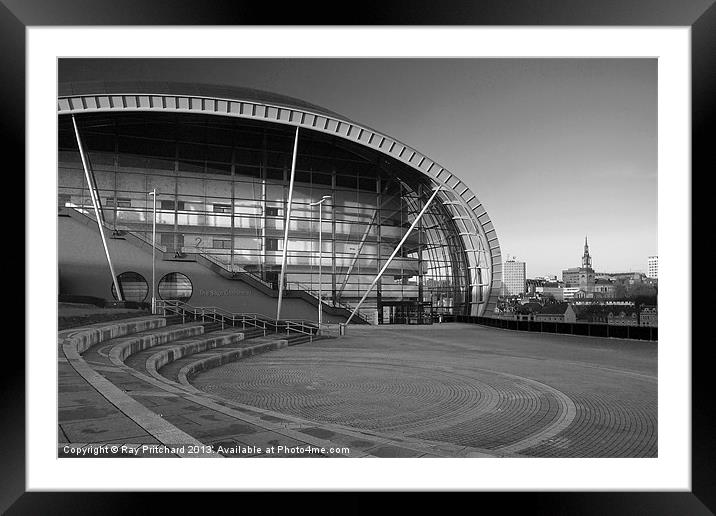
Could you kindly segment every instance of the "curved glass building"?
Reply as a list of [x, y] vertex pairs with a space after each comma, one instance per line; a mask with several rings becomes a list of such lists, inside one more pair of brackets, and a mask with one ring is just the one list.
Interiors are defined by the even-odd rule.
[[[100, 243], [90, 187], [94, 190], [114, 267], [125, 300], [147, 301], [150, 294], [153, 200], [149, 193], [156, 189], [157, 298], [179, 299], [197, 306], [218, 306], [234, 312], [275, 313], [285, 245], [284, 318], [314, 318], [320, 289], [328, 320], [343, 321], [375, 282], [361, 307], [362, 317], [386, 323], [433, 319], [449, 314], [482, 315], [493, 311], [501, 281], [501, 256], [495, 230], [479, 199], [459, 178], [418, 151], [389, 136], [320, 107], [299, 100], [255, 90], [172, 83], [61, 83], [58, 101], [58, 180], [60, 293], [110, 297], [117, 294]], [[78, 135], [87, 157], [89, 178], [82, 165]], [[315, 203], [330, 195], [320, 208]]]

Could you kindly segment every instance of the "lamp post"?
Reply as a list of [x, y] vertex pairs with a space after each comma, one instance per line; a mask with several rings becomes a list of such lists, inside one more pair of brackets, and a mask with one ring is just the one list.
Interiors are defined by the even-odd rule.
[[153, 196], [153, 212], [152, 235], [152, 289], [151, 308], [152, 314], [156, 314], [156, 292], [155, 269], [155, 260], [156, 238], [156, 188], [147, 194]]
[[310, 206], [314, 206], [318, 205], [319, 209], [319, 222], [318, 226], [319, 244], [319, 263], [318, 308], [318, 325], [320, 330], [322, 322], [322, 206], [325, 201], [331, 199], [331, 195], [324, 195], [320, 200], [309, 204]]

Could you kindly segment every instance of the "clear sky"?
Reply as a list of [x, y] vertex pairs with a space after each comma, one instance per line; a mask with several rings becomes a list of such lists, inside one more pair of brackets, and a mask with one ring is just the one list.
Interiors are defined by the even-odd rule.
[[646, 270], [647, 256], [657, 254], [657, 63], [655, 59], [245, 59], [227, 60], [109, 59], [61, 60], [59, 80], [156, 80], [213, 83], [251, 87], [297, 97], [336, 112], [396, 138], [417, 149], [461, 178], [482, 201], [496, 227], [504, 259], [509, 254], [526, 263], [528, 277], [547, 274], [561, 275], [562, 268], [580, 266], [584, 238], [587, 234], [596, 271]]

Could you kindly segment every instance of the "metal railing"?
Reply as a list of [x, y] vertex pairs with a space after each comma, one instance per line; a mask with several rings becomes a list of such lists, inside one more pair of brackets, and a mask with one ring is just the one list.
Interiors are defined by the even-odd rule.
[[[166, 246], [152, 242], [151, 238], [146, 237], [143, 233], [139, 232], [133, 231], [123, 226], [114, 227], [105, 221], [101, 221], [104, 228], [111, 232], [120, 231], [124, 234], [128, 235], [142, 241], [145, 244], [163, 253], [167, 252]], [[72, 210], [96, 223], [96, 217], [91, 212], [91, 211], [82, 206], [67, 202], [64, 207]]]
[[[334, 300], [330, 303], [319, 297], [319, 293], [310, 286], [308, 286], [302, 283], [294, 282], [286, 282], [286, 290], [298, 290], [303, 291], [310, 295], [320, 303], [328, 307], [340, 307], [352, 313], [354, 307], [349, 304], [338, 299]], [[367, 323], [369, 322], [365, 315], [359, 310], [357, 314], [363, 321]], [[291, 288], [295, 286], [295, 289]]]
[[[190, 251], [185, 248], [179, 248], [179, 251], [187, 255], [196, 255], [205, 259], [209, 262], [222, 269], [227, 273], [233, 275], [243, 275], [271, 290], [275, 290], [275, 285], [265, 280], [258, 275], [245, 269], [240, 265], [223, 262], [204, 250], [198, 248]], [[317, 291], [302, 283], [294, 282], [286, 282], [286, 290], [296, 290], [305, 292], [319, 303], [327, 307], [333, 307], [337, 306], [352, 313], [353, 308], [350, 304], [337, 300], [331, 303], [326, 302], [325, 299], [320, 299]], [[124, 227], [117, 227], [116, 229], [131, 237], [138, 239], [148, 246], [153, 247], [158, 251], [162, 253], [168, 253], [168, 248], [158, 243], [154, 243], [140, 232], [134, 231]], [[95, 218], [90, 211], [81, 206], [68, 202], [64, 206], [96, 223]], [[110, 231], [115, 229], [106, 222], [102, 222], [103, 226]], [[358, 315], [364, 322], [369, 323], [368, 319], [359, 311]]]
[[307, 293], [319, 302], [327, 306], [333, 306], [327, 303], [322, 297], [321, 295], [320, 298], [318, 292], [310, 287], [302, 283], [294, 282], [286, 282], [286, 290], [301, 290]]
[[222, 329], [228, 327], [254, 328], [262, 330], [264, 336], [271, 334], [292, 333], [306, 335], [311, 342], [315, 336], [320, 334], [320, 328], [314, 323], [303, 320], [275, 320], [263, 314], [253, 313], [233, 313], [219, 307], [195, 307], [183, 302], [174, 300], [156, 300], [156, 307], [157, 313], [164, 316], [176, 315], [182, 317], [182, 323], [189, 321], [213, 322], [220, 323]]
[[118, 229], [131, 236], [140, 240], [150, 247], [154, 247], [158, 251], [165, 253], [167, 252], [167, 247], [163, 245], [153, 242], [151, 238], [147, 237], [141, 232], [137, 232], [124, 228], [118, 228]]
[[273, 290], [273, 285], [254, 273], [237, 264], [228, 263], [220, 260], [213, 255], [204, 250], [198, 249], [194, 252], [181, 250], [187, 254], [196, 254], [204, 258], [208, 261], [233, 275], [244, 275], [248, 276], [253, 280], [263, 285], [267, 288]]

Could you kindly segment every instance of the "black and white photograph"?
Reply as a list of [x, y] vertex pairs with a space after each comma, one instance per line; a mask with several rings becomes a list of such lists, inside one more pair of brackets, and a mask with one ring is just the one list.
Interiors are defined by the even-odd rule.
[[499, 458], [659, 458], [658, 347], [659, 289], [657, 97], [658, 60], [650, 58], [63, 58], [57, 62], [57, 233], [58, 313], [57, 456], [61, 458]]
[[218, 494], [236, 492], [243, 509], [251, 492], [306, 492], [321, 496], [286, 499], [292, 511], [373, 512], [355, 496], [367, 491], [463, 492], [530, 514], [708, 514], [714, 475], [706, 339], [691, 329], [705, 312], [692, 296], [692, 240], [705, 243], [704, 216], [692, 216], [692, 191], [708, 192], [700, 183], [712, 146], [704, 129], [712, 119], [714, 7], [702, 0], [657, 9], [632, 3], [599, 7], [526, 4], [479, 9], [357, 9], [354, 18], [316, 16], [293, 6], [267, 20], [233, 5], [91, 3], [83, 6], [2, 0], [3, 146], [25, 168], [25, 347], [8, 338], [4, 349], [0, 509], [11, 514], [153, 513], [144, 492], [163, 491], [162, 512], [188, 511], [182, 491]]

